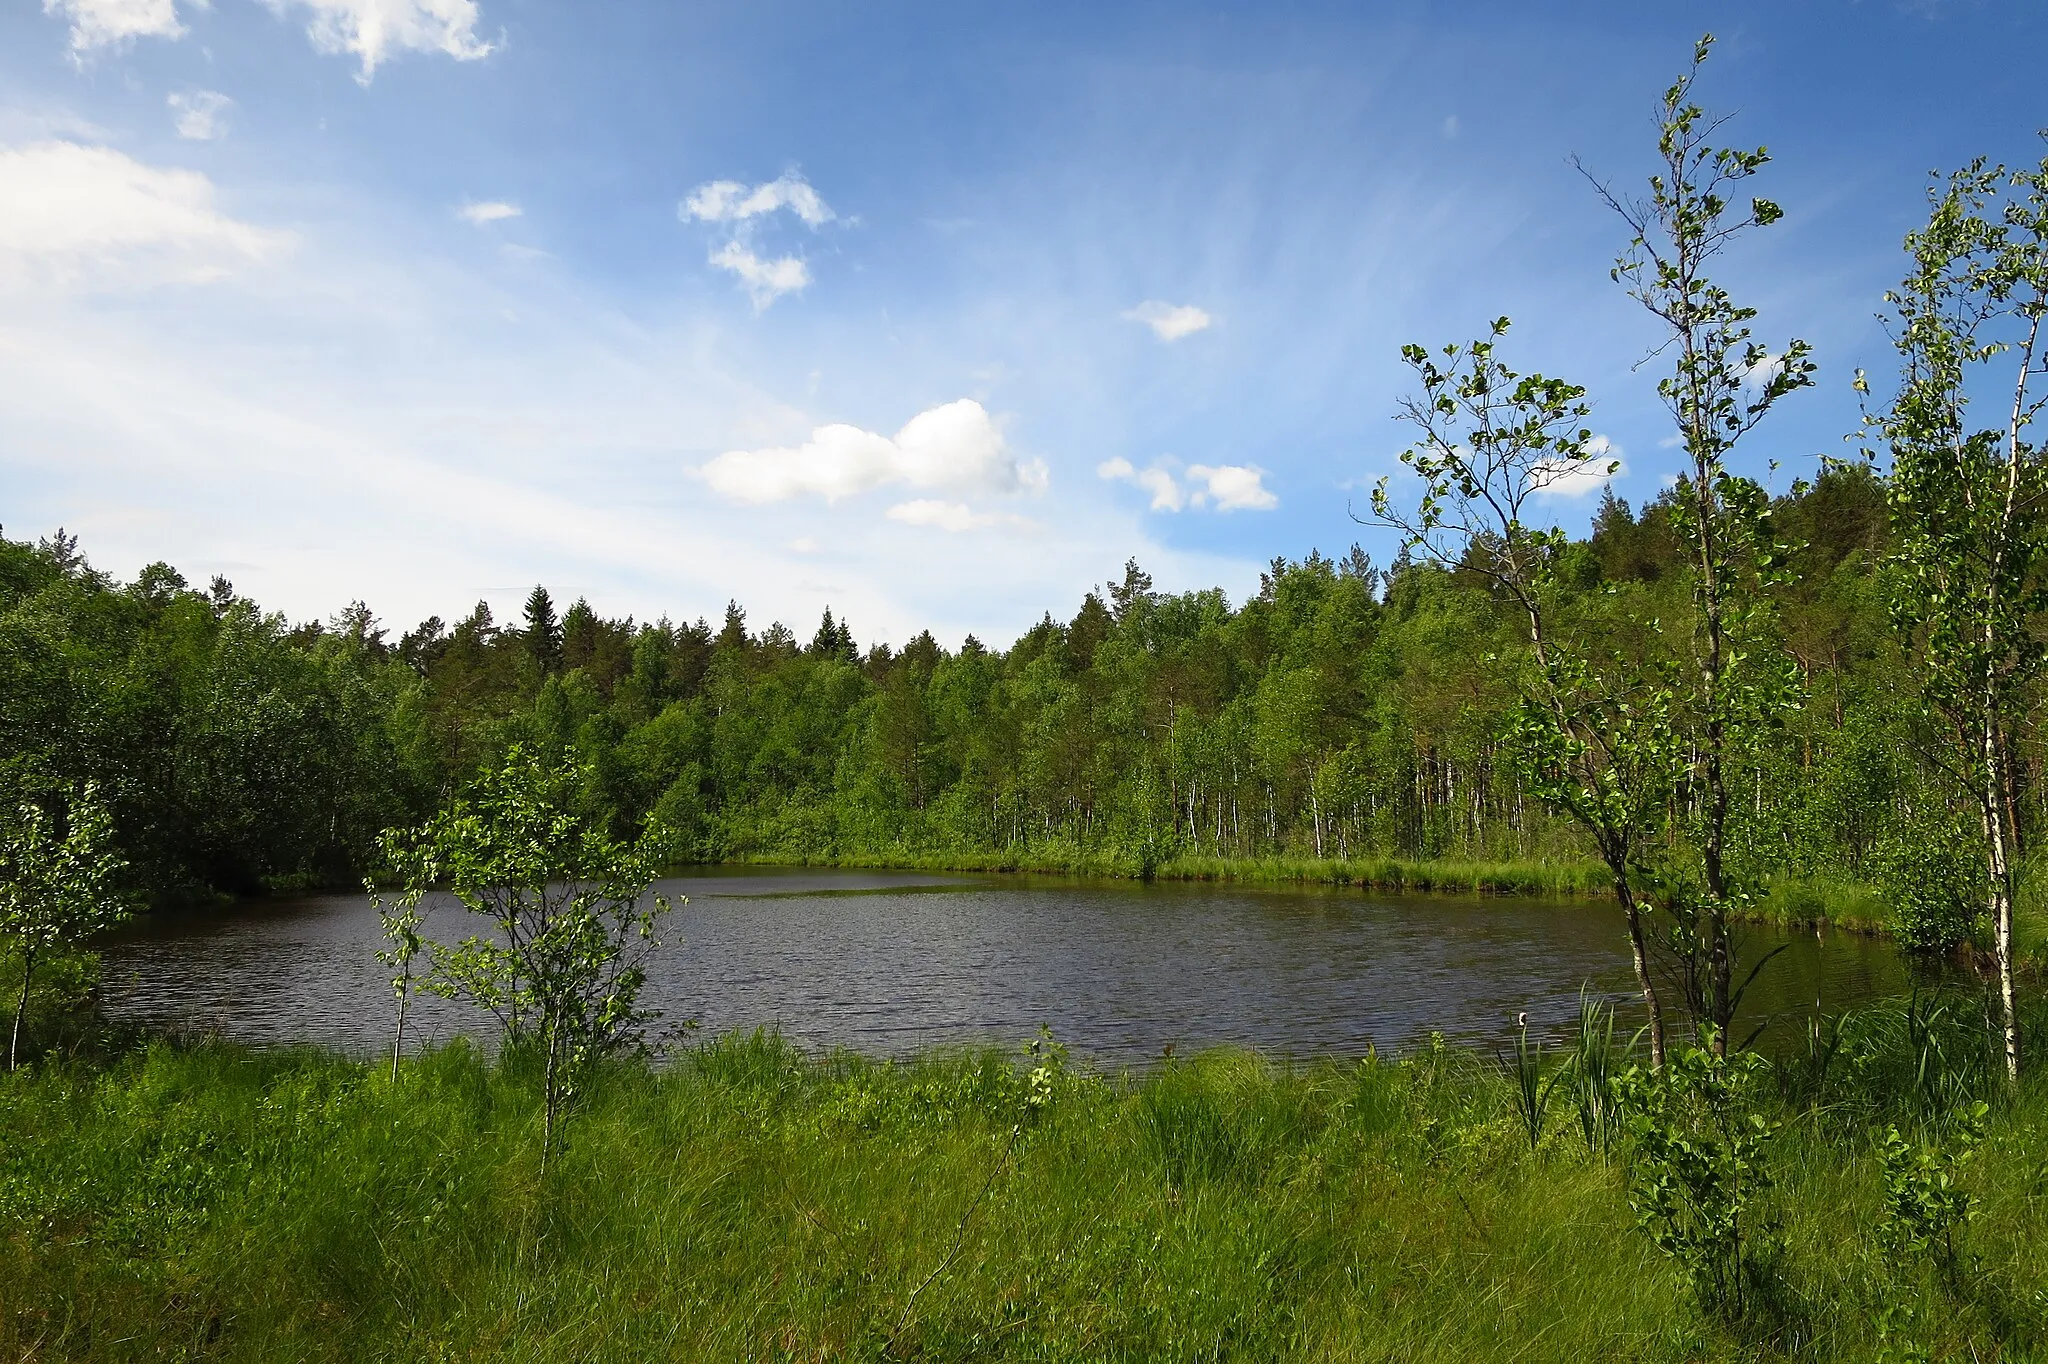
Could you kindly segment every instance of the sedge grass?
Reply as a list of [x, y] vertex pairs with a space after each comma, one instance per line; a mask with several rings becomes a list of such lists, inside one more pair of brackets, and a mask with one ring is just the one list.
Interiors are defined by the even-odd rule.
[[[1789, 1099], [1771, 1214], [1779, 1243], [1770, 1315], [1737, 1328], [1707, 1320], [1688, 1301], [1680, 1278], [1631, 1224], [1623, 1159], [1588, 1148], [1569, 1118], [1555, 1117], [1531, 1151], [1497, 1063], [1436, 1045], [1406, 1061], [1280, 1063], [1241, 1051], [1208, 1052], [1134, 1077], [1057, 1073], [1042, 1106], [1008, 1055], [935, 1053], [904, 1064], [801, 1054], [771, 1036], [720, 1038], [660, 1067], [623, 1063], [602, 1073], [570, 1128], [568, 1150], [540, 1177], [536, 1083], [459, 1045], [407, 1061], [399, 1074], [318, 1051], [152, 1043], [106, 1062], [46, 1062], [0, 1086], [0, 1357], [29, 1359], [412, 1360], [1000, 1359], [1005, 1360], [1866, 1360], [1876, 1354], [1878, 1313], [1936, 1358], [2037, 1358], [2048, 1335], [2047, 1092], [2039, 1084], [2000, 1106], [1971, 1177], [1983, 1203], [1966, 1245], [1978, 1270], [1964, 1299], [1877, 1249], [1882, 1197], [1867, 1113], [1842, 1098], [1876, 1064], [1842, 1058], [1808, 1103]], [[1891, 1046], [1898, 1028], [1856, 1031], [1866, 1052]]]
[[1177, 855], [1146, 867], [1136, 856], [1116, 848], [1051, 844], [1035, 848], [941, 852], [901, 850], [816, 854], [777, 854], [748, 859], [762, 864], [976, 873], [1017, 873], [1131, 879], [1146, 875], [1165, 881], [1205, 881], [1347, 887], [1402, 892], [1438, 892], [1546, 896], [1591, 896], [1611, 893], [1611, 879], [1603, 866], [1587, 862], [1485, 861], [1430, 859]]

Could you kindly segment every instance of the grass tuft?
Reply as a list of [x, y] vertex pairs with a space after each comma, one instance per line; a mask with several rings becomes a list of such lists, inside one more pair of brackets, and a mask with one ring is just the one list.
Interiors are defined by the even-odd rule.
[[[1500, 1064], [1435, 1042], [1404, 1059], [1283, 1063], [1240, 1051], [1210, 1051], [1137, 1074], [1095, 1075], [1002, 1051], [940, 1051], [903, 1064], [804, 1054], [771, 1032], [711, 1038], [664, 1065], [618, 1064], [598, 1073], [545, 1180], [540, 1176], [536, 1085], [460, 1044], [407, 1061], [398, 1077], [321, 1052], [158, 1041], [101, 1062], [48, 1060], [0, 1086], [0, 1357], [50, 1359], [774, 1359], [1863, 1360], [1906, 1343], [1934, 1358], [2034, 1358], [2048, 1345], [2048, 1214], [2037, 1188], [2048, 1159], [2048, 1085], [2006, 1095], [1979, 1058], [1982, 1002], [1956, 995], [1865, 1012], [1832, 1029], [1827, 1056], [1781, 1062], [1770, 1223], [1776, 1246], [1772, 1316], [1737, 1329], [1703, 1319], [1671, 1267], [1633, 1227], [1625, 1157], [1561, 1119], [1528, 1140]], [[1873, 1131], [1891, 1121], [1936, 1140], [1938, 1111], [1983, 1094], [1994, 1098], [1989, 1134], [1966, 1174], [1978, 1206], [1961, 1246], [1974, 1270], [1962, 1295], [1882, 1250], [1885, 1191]], [[1578, 1046], [1546, 1060], [1548, 1080], [1577, 1053], [1620, 1067], [1630, 1060], [1596, 1017]]]

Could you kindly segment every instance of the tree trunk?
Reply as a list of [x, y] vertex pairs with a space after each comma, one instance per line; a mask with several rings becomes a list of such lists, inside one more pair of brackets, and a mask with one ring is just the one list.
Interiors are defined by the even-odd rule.
[[24, 949], [23, 960], [23, 979], [13, 1020], [8, 1066], [10, 1073], [18, 1068], [19, 1043], [28, 1000], [34, 962], [34, 952]]
[[394, 1084], [397, 1082], [408, 1010], [410, 989], [408, 974], [404, 991], [401, 995], [399, 1002], [392, 1058], [391, 1079]]
[[545, 1178], [549, 1158], [553, 1145], [553, 1136], [556, 1120], [557, 1096], [557, 1076], [558, 1020], [551, 1020], [546, 1029], [547, 1046], [543, 1082], [543, 1147], [540, 1170], [541, 1176]]
[[1652, 1067], [1661, 1071], [1665, 1065], [1666, 1046], [1665, 1027], [1660, 998], [1650, 974], [1640, 905], [1635, 896], [1624, 866], [1619, 867], [1610, 859], [1610, 871], [1614, 877], [1616, 898], [1624, 910], [1631, 944], [1633, 969], [1648, 1013]]
[[1984, 789], [1982, 794], [1990, 878], [1990, 904], [2000, 991], [2005, 1061], [2009, 1081], [2018, 1082], [2020, 1042], [2013, 971], [2013, 938], [2014, 877], [2006, 767], [1996, 719], [1988, 714], [1983, 733]]

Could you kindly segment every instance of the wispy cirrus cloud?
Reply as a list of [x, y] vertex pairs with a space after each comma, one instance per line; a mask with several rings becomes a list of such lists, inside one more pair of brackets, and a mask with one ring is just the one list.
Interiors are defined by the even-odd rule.
[[[319, 51], [355, 56], [361, 64], [357, 80], [368, 85], [377, 67], [398, 51], [441, 53], [463, 62], [489, 56], [498, 45], [479, 38], [475, 30], [481, 16], [476, 0], [263, 0], [280, 18], [295, 9], [307, 12], [309, 39]], [[188, 32], [179, 15], [180, 0], [44, 0], [44, 11], [70, 21], [70, 46], [76, 55], [141, 37], [180, 38]], [[182, 0], [187, 10], [208, 8], [204, 0]]]
[[201, 282], [280, 254], [292, 245], [293, 235], [240, 221], [217, 208], [213, 182], [200, 172], [151, 166], [112, 148], [56, 140], [0, 149], [0, 200], [14, 207], [0, 217], [0, 281], [12, 276], [90, 287], [130, 287], [172, 282]]
[[208, 90], [197, 90], [189, 92], [173, 92], [167, 96], [167, 106], [172, 110], [176, 132], [182, 138], [190, 140], [214, 140], [226, 135], [225, 115], [234, 103], [229, 97], [219, 92]]
[[176, 13], [175, 0], [44, 0], [44, 13], [64, 16], [70, 23], [69, 47], [76, 54], [142, 37], [178, 38], [186, 32]]

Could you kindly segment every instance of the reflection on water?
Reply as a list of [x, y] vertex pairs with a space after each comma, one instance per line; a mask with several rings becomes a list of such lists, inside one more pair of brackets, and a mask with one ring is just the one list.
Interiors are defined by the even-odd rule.
[[[842, 1045], [875, 1054], [902, 1054], [931, 1044], [1020, 1041], [1046, 1023], [1081, 1054], [1116, 1063], [1227, 1041], [1298, 1055], [1400, 1050], [1439, 1030], [1450, 1040], [1498, 1046], [1522, 1009], [1536, 1028], [1558, 1035], [1575, 1016], [1581, 985], [1627, 998], [1632, 980], [1618, 911], [1603, 903], [1365, 893], [744, 868], [670, 880], [659, 888], [691, 899], [671, 917], [644, 996], [673, 1025], [692, 1018], [711, 1031], [768, 1025], [809, 1046]], [[118, 1016], [199, 1025], [253, 1042], [312, 1041], [366, 1054], [387, 1043], [394, 1002], [376, 957], [378, 920], [361, 894], [257, 902], [221, 914], [153, 918], [106, 945], [108, 1009]], [[1778, 934], [1751, 929], [1742, 947], [1748, 961], [1782, 945], [1744, 1001], [1751, 1022], [1773, 1020], [1770, 1035], [1795, 1035], [1812, 1008], [1834, 1009], [1908, 986], [1906, 968], [1889, 945], [1847, 935]], [[421, 1000], [413, 1014], [422, 1041], [489, 1032], [489, 1020], [437, 1000]], [[441, 906], [428, 929], [451, 940], [475, 929], [458, 907]]]

